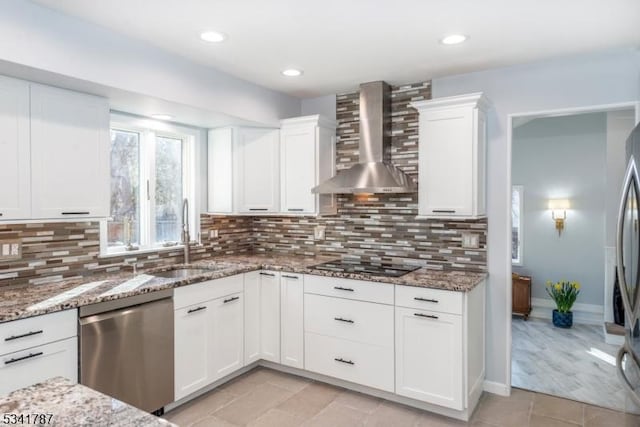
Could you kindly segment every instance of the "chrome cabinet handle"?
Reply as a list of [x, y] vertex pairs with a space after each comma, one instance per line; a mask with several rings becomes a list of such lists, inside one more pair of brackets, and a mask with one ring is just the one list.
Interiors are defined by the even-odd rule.
[[334, 320], [347, 323], [351, 323], [351, 324], [355, 323], [354, 320], [346, 319], [339, 317], [335, 317]]
[[454, 213], [457, 211], [455, 210], [447, 210], [439, 209], [435, 209], [431, 211], [434, 213]]
[[414, 300], [427, 302], [434, 303], [439, 303], [439, 301], [438, 300], [425, 298], [419, 297], [414, 297]]
[[300, 278], [298, 276], [286, 275], [283, 274], [281, 277], [292, 279], [298, 280], [296, 279]]
[[434, 319], [439, 319], [439, 317], [434, 315], [430, 315], [419, 313], [414, 313], [415, 316], [427, 318]]
[[334, 286], [334, 289], [338, 290], [354, 292], [354, 289], [350, 288], [340, 287], [342, 286]]
[[351, 365], [355, 365], [355, 362], [354, 362], [350, 360], [346, 360], [342, 358], [334, 358], [335, 361]]
[[240, 298], [239, 296], [235, 296], [237, 297], [233, 297], [228, 299], [226, 299], [222, 302], [225, 303], [225, 304], [231, 302], [241, 299]]
[[268, 211], [268, 208], [249, 208], [249, 211]]
[[258, 274], [266, 276], [275, 277], [275, 275], [276, 274], [272, 273], [261, 272]]
[[40, 330], [36, 331], [31, 331], [24, 334], [10, 336], [10, 337], [4, 339], [5, 342], [27, 337], [43, 333], [43, 330]]
[[293, 212], [301, 212], [305, 210], [301, 208], [300, 208], [289, 208], [288, 211]]
[[87, 211], [66, 211], [61, 213], [63, 215], [88, 215], [91, 213]]
[[205, 306], [201, 306], [196, 308], [188, 310], [187, 314], [188, 313], [189, 314], [200, 311], [205, 310], [208, 308]]
[[39, 356], [43, 355], [45, 353], [41, 352], [36, 352], [38, 353], [30, 353], [26, 356], [15, 358], [13, 358], [4, 362], [6, 366], [7, 365], [21, 361]]

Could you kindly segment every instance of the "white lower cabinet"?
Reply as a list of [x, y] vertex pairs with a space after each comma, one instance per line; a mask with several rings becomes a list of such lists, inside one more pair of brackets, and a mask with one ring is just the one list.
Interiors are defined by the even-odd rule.
[[238, 275], [205, 282], [176, 289], [174, 294], [175, 370], [175, 401], [180, 399], [204, 387], [242, 367], [244, 363], [244, 275]]
[[268, 271], [256, 271], [245, 274], [245, 366], [261, 359], [280, 364], [280, 273]]
[[304, 319], [304, 276], [300, 274], [286, 273], [282, 273], [280, 277], [281, 283], [280, 291], [281, 299], [280, 307], [281, 311], [280, 321], [281, 327], [281, 364], [301, 369], [304, 368], [304, 329], [303, 325]]
[[463, 409], [463, 375], [462, 316], [405, 308], [396, 308], [396, 394], [460, 410]]
[[56, 376], [61, 376], [76, 383], [78, 372], [77, 317], [77, 310], [69, 310], [60, 312], [13, 321], [0, 324], [0, 396], [12, 391], [29, 386]]

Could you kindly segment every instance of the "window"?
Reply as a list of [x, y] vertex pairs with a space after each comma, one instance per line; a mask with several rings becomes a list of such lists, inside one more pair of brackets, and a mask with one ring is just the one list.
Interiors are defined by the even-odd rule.
[[523, 253], [522, 254], [523, 242], [522, 228], [523, 218], [523, 186], [513, 186], [512, 189], [512, 265], [522, 265]]
[[[189, 154], [194, 143], [194, 136], [188, 132], [182, 134], [164, 124], [161, 129], [140, 126], [149, 123], [140, 119], [131, 119], [116, 122], [112, 116], [111, 134], [111, 216], [103, 225], [102, 248], [103, 253], [115, 253], [175, 246], [181, 242], [183, 200], [193, 194], [190, 176], [191, 163]], [[192, 202], [189, 223], [195, 224], [194, 206]]]

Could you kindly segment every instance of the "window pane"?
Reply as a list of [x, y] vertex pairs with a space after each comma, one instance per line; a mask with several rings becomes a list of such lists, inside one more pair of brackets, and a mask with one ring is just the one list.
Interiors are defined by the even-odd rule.
[[111, 214], [112, 220], [108, 222], [108, 246], [119, 246], [131, 244], [139, 245], [140, 239], [139, 187], [140, 178], [139, 161], [139, 145], [140, 137], [139, 133], [117, 130], [111, 130]]
[[182, 140], [168, 137], [156, 137], [156, 179], [155, 186], [156, 196], [155, 200], [156, 204], [155, 212], [156, 216], [156, 242], [180, 241], [182, 214], [183, 187], [182, 178], [183, 174], [182, 155]]

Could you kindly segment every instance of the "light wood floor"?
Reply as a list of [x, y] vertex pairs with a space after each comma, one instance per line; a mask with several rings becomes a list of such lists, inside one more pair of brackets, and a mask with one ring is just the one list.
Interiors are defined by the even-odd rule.
[[569, 329], [554, 328], [550, 320], [531, 319], [527, 321], [514, 317], [512, 324], [512, 386], [567, 398], [618, 410], [624, 410], [626, 398], [616, 373], [615, 362], [618, 347], [606, 344], [604, 340], [604, 334], [601, 326], [575, 324]]
[[470, 423], [465, 423], [332, 386], [264, 368], [257, 368], [219, 388], [166, 414], [164, 418], [183, 427], [209, 426], [224, 427], [250, 426], [255, 427], [293, 427], [298, 426], [331, 427], [377, 426], [382, 427], [439, 427], [471, 425], [481, 427], [588, 427], [640, 427], [640, 418], [563, 399], [516, 389], [509, 398], [484, 393]]

